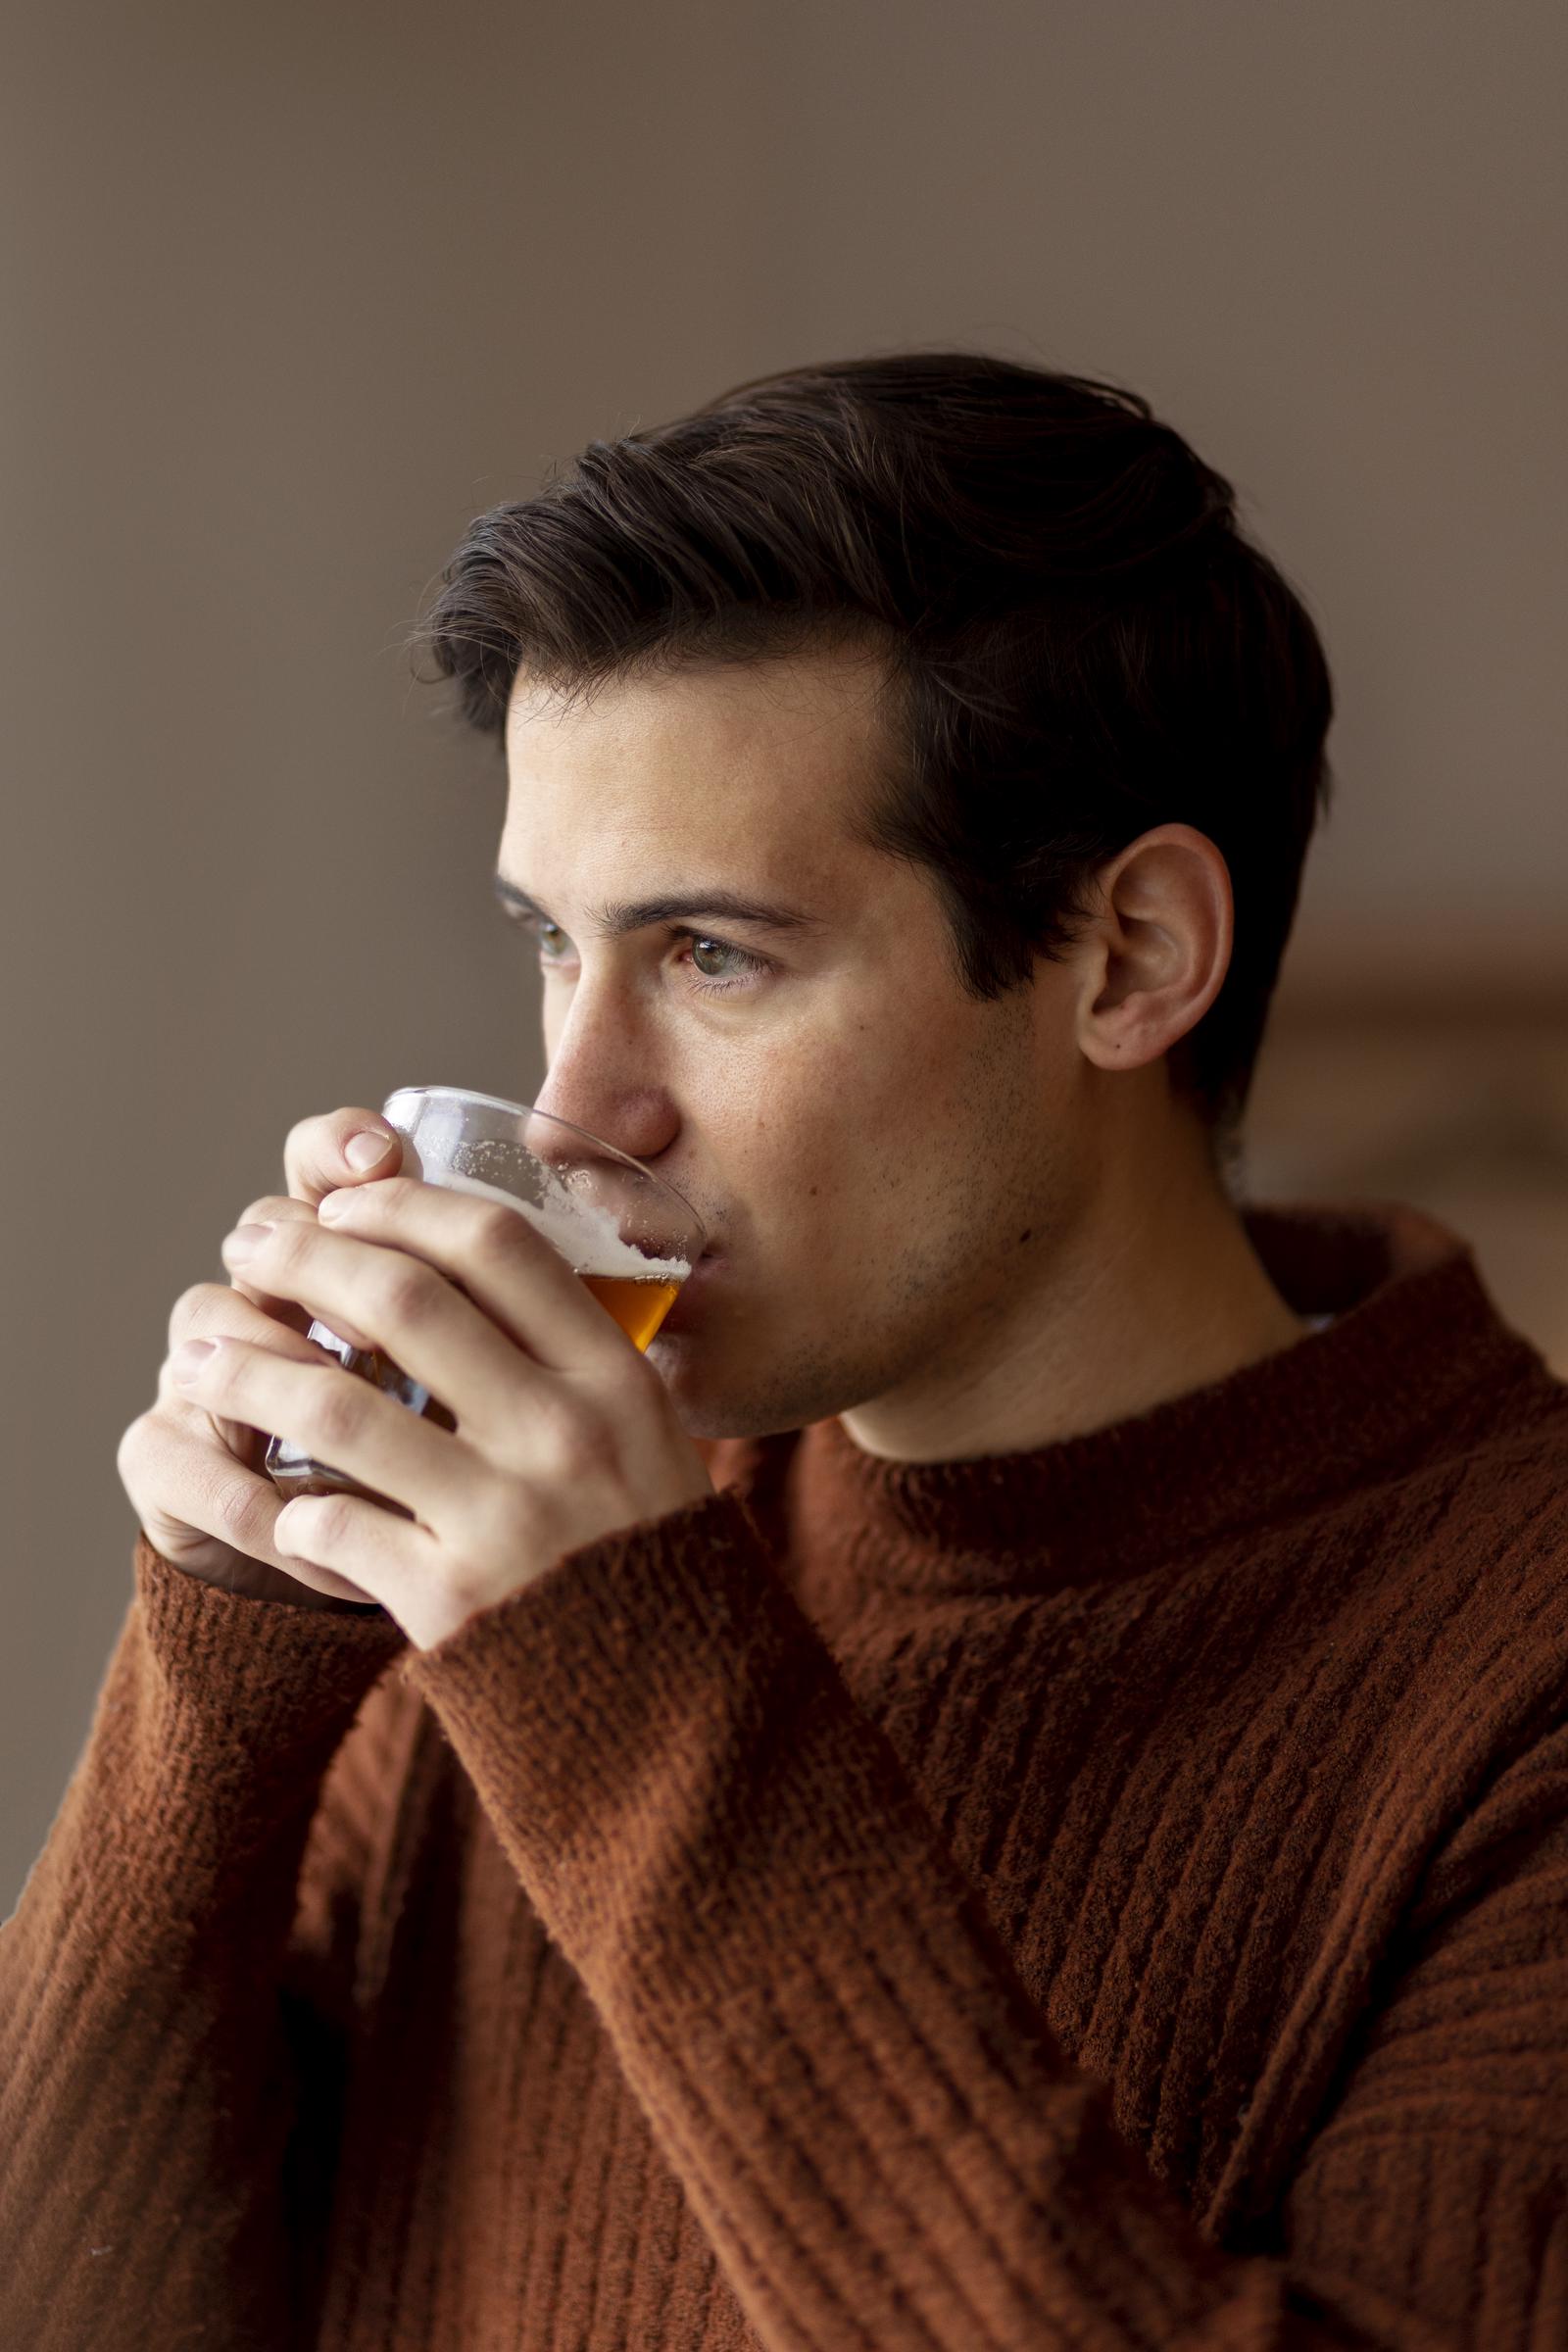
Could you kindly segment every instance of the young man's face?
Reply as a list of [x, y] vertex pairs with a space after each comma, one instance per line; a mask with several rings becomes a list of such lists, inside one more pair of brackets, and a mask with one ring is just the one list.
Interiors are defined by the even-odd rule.
[[[1037, 962], [1035, 987], [989, 1005], [961, 994], [945, 918], [924, 871], [849, 842], [845, 817], [879, 754], [878, 667], [848, 652], [679, 672], [603, 689], [574, 708], [518, 680], [508, 718], [509, 802], [498, 869], [547, 912], [537, 931], [548, 1073], [538, 1104], [598, 1134], [669, 1179], [706, 1220], [716, 1262], [687, 1286], [649, 1353], [693, 1437], [766, 1435], [956, 1377], [981, 1361], [1075, 1213], [1088, 1166], [1076, 1145], [1085, 1066], [1072, 1042], [1069, 972]], [[662, 895], [695, 909], [612, 937], [595, 920], [597, 908]], [[712, 909], [716, 891], [794, 908], [808, 924], [779, 932]]]

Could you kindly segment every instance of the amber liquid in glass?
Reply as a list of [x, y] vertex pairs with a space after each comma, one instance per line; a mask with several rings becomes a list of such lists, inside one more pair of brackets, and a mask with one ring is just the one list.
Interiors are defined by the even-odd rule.
[[641, 1352], [656, 1334], [678, 1293], [680, 1285], [663, 1277], [624, 1277], [617, 1275], [581, 1274], [578, 1278], [619, 1325]]

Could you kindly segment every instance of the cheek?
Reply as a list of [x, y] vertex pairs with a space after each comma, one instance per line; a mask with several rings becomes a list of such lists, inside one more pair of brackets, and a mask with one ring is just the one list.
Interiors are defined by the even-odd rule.
[[760, 1145], [764, 1157], [826, 1168], [838, 1153], [853, 1161], [860, 1155], [867, 1131], [876, 1131], [910, 1092], [911, 1060], [867, 1019], [858, 1024], [807, 1029], [760, 1056], [743, 1072], [731, 1069], [713, 1103], [713, 1113], [748, 1155]]
[[953, 1018], [952, 1007], [909, 973], [902, 986], [881, 985], [838, 1006], [835, 1018], [806, 1027], [759, 1066], [748, 1089], [754, 1125], [798, 1155], [794, 1145], [836, 1184], [874, 1174], [883, 1185], [898, 1183], [898, 1170], [912, 1158], [944, 1148], [940, 1140], [974, 1117], [975, 1031]]
[[714, 1085], [689, 1105], [725, 1196], [742, 1208], [766, 1258], [781, 1250], [788, 1263], [802, 1248], [833, 1250], [849, 1203], [859, 1199], [865, 1180], [864, 1160], [878, 1121], [862, 1114], [863, 1069], [852, 1052], [817, 1040], [760, 1056], [746, 1069], [713, 1070]]
[[973, 1140], [975, 1043], [912, 977], [909, 986], [879, 989], [840, 1004], [833, 1019], [814, 1018], [748, 1053], [710, 1055], [684, 1096], [687, 1110], [722, 1163], [726, 1190], [760, 1212], [775, 1231], [815, 1231], [830, 1252], [846, 1241], [861, 1249], [880, 1202], [931, 1181], [930, 1164], [949, 1165], [956, 1134]]
[[787, 1262], [808, 1262], [842, 1293], [853, 1293], [877, 1263], [897, 1253], [908, 1203], [927, 1189], [934, 1138], [925, 1077], [916, 1058], [871, 1056], [840, 1041], [795, 1064], [775, 1069], [738, 1117], [733, 1105], [728, 1120], [735, 1195], [749, 1203], [770, 1257], [779, 1250]]

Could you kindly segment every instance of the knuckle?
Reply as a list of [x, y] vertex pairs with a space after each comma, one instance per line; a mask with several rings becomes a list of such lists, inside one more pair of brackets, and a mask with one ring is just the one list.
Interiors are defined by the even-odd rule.
[[366, 1385], [352, 1375], [323, 1372], [318, 1376], [318, 1393], [309, 1408], [312, 1436], [325, 1447], [340, 1446], [356, 1439], [365, 1427], [369, 1399]]
[[351, 1533], [351, 1517], [346, 1499], [340, 1496], [333, 1496], [318, 1501], [312, 1515], [309, 1541], [313, 1546], [323, 1548], [341, 1544]]
[[123, 1431], [120, 1439], [115, 1459], [118, 1473], [123, 1478], [128, 1470], [134, 1471], [145, 1455], [149, 1434], [149, 1415], [144, 1412], [133, 1419]]
[[646, 1411], [650, 1403], [662, 1412], [667, 1406], [667, 1393], [658, 1375], [644, 1354], [628, 1344], [612, 1360], [602, 1376], [603, 1408], [617, 1420], [629, 1411]]
[[667, 1411], [667, 1396], [658, 1377], [642, 1356], [628, 1346], [625, 1351], [629, 1362], [612, 1361], [598, 1369], [590, 1385], [582, 1392], [584, 1404], [593, 1421], [606, 1452], [614, 1451], [622, 1442], [648, 1429], [651, 1419], [662, 1423]]
[[314, 1205], [338, 1180], [335, 1172], [341, 1161], [342, 1144], [357, 1114], [342, 1108], [327, 1114], [312, 1114], [292, 1124], [286, 1136], [283, 1155], [286, 1191], [293, 1200]]
[[473, 1246], [474, 1254], [481, 1262], [503, 1264], [514, 1263], [518, 1250], [518, 1230], [526, 1221], [516, 1213], [497, 1206], [486, 1207], [476, 1224]]
[[308, 1222], [295, 1217], [278, 1220], [271, 1235], [268, 1237], [265, 1246], [270, 1252], [272, 1264], [284, 1272], [291, 1273], [297, 1270], [304, 1252], [310, 1249], [315, 1231], [314, 1221]]
[[584, 1480], [603, 1469], [613, 1453], [608, 1424], [592, 1406], [582, 1399], [575, 1399], [569, 1407], [560, 1407], [546, 1418], [541, 1434], [553, 1477], [571, 1485]]
[[213, 1319], [217, 1301], [232, 1295], [222, 1286], [204, 1282], [190, 1285], [176, 1298], [169, 1319], [168, 1338], [172, 1348], [190, 1333]]
[[380, 1308], [389, 1326], [407, 1330], [420, 1328], [437, 1312], [449, 1288], [444, 1279], [429, 1267], [402, 1258], [380, 1275]]
[[237, 1216], [234, 1223], [273, 1220], [297, 1220], [301, 1203], [273, 1194], [255, 1198]]
[[349, 1115], [343, 1107], [330, 1112], [306, 1114], [291, 1124], [285, 1138], [285, 1154], [302, 1160], [314, 1150], [329, 1149], [335, 1132]]
[[272, 1523], [276, 1515], [272, 1507], [273, 1497], [265, 1490], [239, 1480], [223, 1480], [216, 1489], [213, 1507], [220, 1534], [239, 1550], [252, 1557], [269, 1547]]

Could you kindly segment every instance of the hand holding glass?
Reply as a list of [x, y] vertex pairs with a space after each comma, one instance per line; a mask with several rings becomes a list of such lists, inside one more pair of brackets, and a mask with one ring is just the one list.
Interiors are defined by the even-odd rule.
[[[681, 1195], [641, 1163], [580, 1128], [534, 1108], [454, 1087], [401, 1088], [386, 1099], [381, 1112], [403, 1139], [402, 1174], [493, 1199], [521, 1214], [556, 1248], [640, 1351], [648, 1347], [708, 1241], [702, 1221]], [[307, 1334], [347, 1368], [449, 1431], [458, 1425], [450, 1411], [378, 1349], [356, 1347], [315, 1320]], [[408, 1519], [410, 1511], [274, 1435], [268, 1444], [264, 1467], [285, 1496], [342, 1493], [363, 1496]]]

